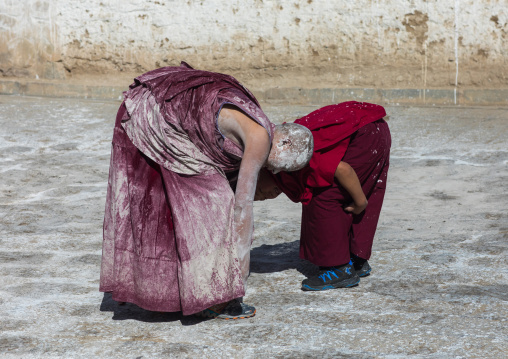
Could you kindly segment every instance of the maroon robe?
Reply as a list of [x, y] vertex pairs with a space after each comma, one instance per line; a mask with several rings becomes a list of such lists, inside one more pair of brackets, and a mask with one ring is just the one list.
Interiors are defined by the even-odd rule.
[[217, 117], [223, 104], [231, 104], [239, 108], [266, 129], [271, 137], [272, 125], [261, 110], [257, 101], [251, 93], [230, 76], [192, 69], [185, 65], [180, 67], [167, 67], [152, 71], [138, 77], [125, 94], [125, 100], [118, 113], [114, 131], [104, 226], [104, 235], [100, 291], [111, 292], [114, 300], [134, 303], [145, 309], [157, 311], [182, 311], [184, 315], [195, 313], [215, 304], [222, 303], [244, 295], [244, 288], [237, 251], [233, 219], [234, 193], [226, 177], [239, 169], [243, 150], [221, 134], [218, 128]]
[[[280, 173], [274, 176], [279, 187], [293, 202], [303, 202], [302, 215], [300, 249], [300, 257], [320, 266], [334, 266], [348, 263], [351, 253], [365, 259], [370, 258], [373, 241], [385, 193], [388, 169], [391, 140], [389, 129], [385, 121], [381, 119], [386, 113], [382, 106], [352, 101], [319, 109], [294, 122], [305, 126], [313, 132], [315, 146], [313, 156], [308, 166], [299, 171], [291, 173]], [[365, 211], [358, 215], [345, 212], [343, 208], [352, 201], [348, 192], [340, 186], [334, 176], [337, 167], [341, 160], [347, 163], [355, 170], [369, 203]]]

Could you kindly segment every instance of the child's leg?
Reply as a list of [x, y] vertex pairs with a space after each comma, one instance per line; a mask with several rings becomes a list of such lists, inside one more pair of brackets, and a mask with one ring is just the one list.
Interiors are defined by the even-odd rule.
[[350, 247], [350, 252], [355, 255], [363, 259], [368, 260], [371, 255], [372, 246], [383, 202], [385, 191], [385, 187], [381, 188], [374, 188], [369, 197], [367, 195], [368, 205], [364, 212], [354, 217], [352, 227], [352, 233]]
[[350, 250], [349, 246], [350, 238], [350, 232], [353, 216], [345, 212], [343, 208], [344, 203], [340, 199], [343, 197], [338, 187], [334, 186], [323, 191], [314, 193], [312, 200], [308, 205], [302, 206], [302, 215], [300, 249], [300, 258], [308, 260], [315, 265], [328, 267], [344, 265], [350, 261]]
[[303, 206], [302, 225], [302, 232], [300, 244], [300, 257], [320, 266], [318, 273], [302, 281], [302, 291], [318, 291], [339, 288], [347, 288], [357, 285], [360, 279], [350, 262], [349, 244], [351, 231], [352, 215], [344, 211], [341, 192], [337, 186], [333, 186], [319, 193], [314, 193], [310, 204]]
[[385, 192], [389, 165], [389, 155], [391, 143], [391, 138], [388, 126], [384, 120], [380, 120], [363, 127], [357, 132], [351, 141], [343, 160], [352, 166], [357, 174], [362, 185], [363, 190], [366, 195], [368, 201], [368, 205], [364, 212], [359, 215], [354, 216], [352, 224], [352, 233], [350, 247], [351, 253], [363, 259], [368, 260], [371, 255], [372, 245], [377, 226]]

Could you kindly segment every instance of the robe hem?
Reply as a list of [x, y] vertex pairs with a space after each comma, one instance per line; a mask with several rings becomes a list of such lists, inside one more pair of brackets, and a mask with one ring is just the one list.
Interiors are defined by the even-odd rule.
[[180, 303], [176, 306], [166, 305], [145, 305], [135, 296], [124, 293], [119, 293], [113, 289], [109, 288], [100, 287], [98, 291], [105, 293], [111, 293], [114, 301], [120, 302], [124, 302], [134, 304], [141, 308], [145, 310], [157, 312], [181, 312], [185, 316], [193, 315], [214, 305], [223, 303], [228, 302], [234, 299], [242, 297], [246, 294], [242, 292], [237, 295], [233, 295], [228, 299], [223, 299], [223, 298], [215, 300], [203, 306], [199, 306], [197, 310], [195, 308], [191, 310], [182, 310]]

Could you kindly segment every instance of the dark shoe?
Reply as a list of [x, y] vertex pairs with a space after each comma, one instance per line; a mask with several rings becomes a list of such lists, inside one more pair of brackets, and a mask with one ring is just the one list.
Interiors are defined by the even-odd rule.
[[353, 265], [357, 275], [358, 273], [358, 277], [366, 277], [371, 274], [369, 273], [373, 270], [372, 269], [369, 263], [369, 262], [366, 261], [361, 264], [357, 262], [353, 262]]
[[362, 264], [364, 265], [358, 265], [355, 263], [354, 262], [354, 267], [356, 272], [359, 277], [364, 277], [369, 276], [372, 269], [367, 260], [366, 262]]
[[365, 277], [369, 275], [372, 269], [367, 260], [359, 257], [351, 253], [351, 261], [353, 264], [355, 270], [359, 277]]
[[357, 285], [360, 281], [360, 279], [356, 273], [352, 264], [347, 264], [340, 267], [331, 267], [327, 269], [323, 269], [319, 271], [318, 275], [310, 277], [302, 282], [302, 290], [307, 291], [318, 291], [330, 289], [351, 287]]
[[252, 317], [256, 314], [256, 309], [252, 306], [247, 305], [243, 303], [240, 299], [234, 299], [229, 302], [221, 304], [216, 305], [202, 311], [203, 312], [196, 313], [197, 316], [208, 318], [213, 318], [229, 320], [243, 319]]

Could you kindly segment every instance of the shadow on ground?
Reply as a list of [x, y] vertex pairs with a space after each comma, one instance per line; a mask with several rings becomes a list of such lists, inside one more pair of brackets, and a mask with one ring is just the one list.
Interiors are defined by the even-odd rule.
[[200, 318], [193, 316], [185, 316], [180, 312], [158, 312], [146, 310], [132, 303], [126, 303], [121, 305], [116, 301], [112, 299], [112, 293], [104, 293], [103, 299], [100, 308], [100, 312], [112, 312], [113, 314], [112, 320], [133, 320], [150, 323], [171, 322], [180, 321], [182, 325], [193, 325], [198, 324], [209, 319]]
[[250, 271], [253, 273], [268, 273], [281, 272], [286, 270], [295, 269], [299, 272], [307, 277], [316, 273], [318, 268], [310, 262], [303, 260], [299, 258], [299, 239], [291, 242], [286, 242], [269, 245], [270, 244], [264, 244], [251, 250], [251, 256]]

